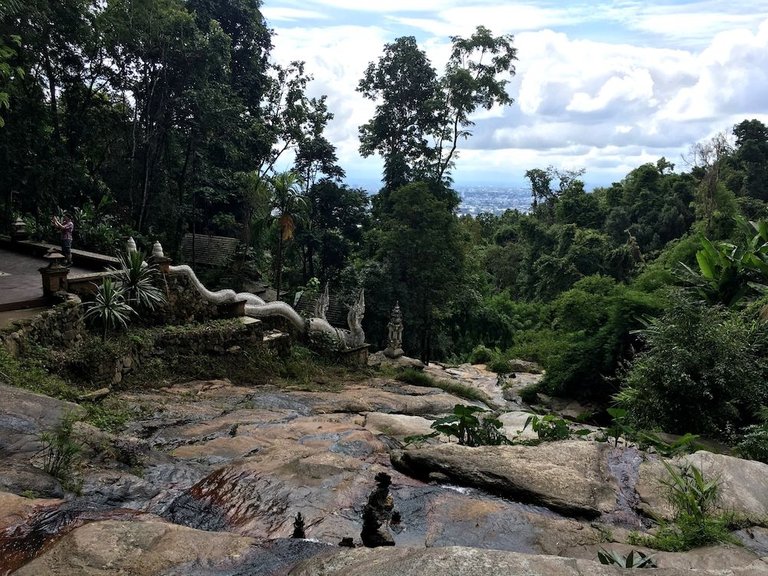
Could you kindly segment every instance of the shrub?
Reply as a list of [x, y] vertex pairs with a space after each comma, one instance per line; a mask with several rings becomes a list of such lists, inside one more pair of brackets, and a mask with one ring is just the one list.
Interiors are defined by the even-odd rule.
[[456, 404], [452, 414], [436, 420], [432, 423], [431, 428], [436, 431], [430, 435], [418, 437], [409, 437], [405, 439], [407, 443], [417, 440], [422, 440], [440, 434], [457, 438], [459, 444], [469, 446], [493, 445], [510, 444], [510, 440], [500, 431], [503, 426], [494, 413], [477, 406], [471, 406]]
[[669, 476], [660, 482], [666, 490], [666, 498], [675, 511], [674, 522], [663, 522], [656, 533], [652, 536], [632, 538], [637, 542], [656, 549], [675, 552], [684, 551], [703, 546], [734, 541], [728, 530], [728, 519], [721, 515], [713, 515], [713, 511], [720, 498], [720, 485], [718, 479], [710, 480], [706, 479], [700, 469], [688, 463], [677, 467], [662, 461]]
[[417, 386], [437, 388], [454, 395], [469, 400], [474, 400], [487, 403], [491, 400], [481, 391], [456, 381], [441, 379], [435, 379], [432, 376], [414, 368], [407, 368], [395, 376], [395, 380]]
[[493, 357], [494, 352], [482, 344], [475, 347], [471, 352], [469, 360], [471, 364], [484, 364], [489, 362]]
[[631, 423], [638, 428], [659, 428], [672, 433], [691, 433], [727, 436], [731, 431], [752, 423], [753, 416], [768, 399], [768, 388], [765, 384], [768, 368], [763, 352], [763, 326], [745, 319], [735, 312], [724, 308], [699, 305], [678, 299], [661, 318], [651, 321], [642, 333], [647, 343], [648, 349], [635, 360], [623, 378], [625, 389], [616, 397], [621, 407], [627, 409]]
[[145, 310], [152, 310], [165, 302], [165, 295], [159, 287], [160, 277], [157, 266], [146, 262], [145, 255], [141, 250], [118, 255], [119, 263], [118, 267], [113, 270], [119, 286], [123, 290], [126, 301], [137, 312]]
[[758, 425], [752, 425], [745, 428], [742, 436], [736, 447], [736, 454], [742, 458], [768, 463], [768, 422]]
[[494, 356], [492, 360], [488, 362], [486, 366], [488, 370], [498, 374], [506, 374], [512, 372], [511, 367], [508, 358], [504, 355], [498, 354]]
[[547, 370], [541, 384], [541, 390], [549, 394], [594, 400], [607, 403], [615, 391], [615, 375], [624, 362], [631, 357], [638, 346], [639, 337], [634, 332], [642, 326], [641, 318], [660, 312], [661, 301], [657, 297], [618, 286], [600, 276], [586, 278], [577, 283], [576, 287], [560, 295], [549, 307], [549, 328], [521, 333], [510, 353], [514, 357], [519, 357], [538, 362]]
[[539, 439], [543, 441], [551, 441], [564, 440], [570, 438], [572, 433], [578, 436], [583, 436], [591, 432], [585, 429], [572, 432], [568, 422], [559, 416], [550, 414], [540, 417], [537, 415], [532, 415], [527, 418], [523, 430], [530, 424], [533, 431], [537, 433]]
[[114, 281], [107, 276], [97, 288], [94, 300], [82, 303], [86, 309], [84, 319], [93, 320], [102, 326], [102, 341], [106, 341], [106, 337], [109, 329], [126, 328], [131, 315], [135, 313], [134, 309], [127, 303], [125, 291], [119, 283]]

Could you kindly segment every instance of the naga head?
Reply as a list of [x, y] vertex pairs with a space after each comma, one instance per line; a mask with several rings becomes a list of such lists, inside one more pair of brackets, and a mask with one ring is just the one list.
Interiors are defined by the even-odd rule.
[[362, 330], [362, 321], [364, 317], [365, 308], [364, 291], [362, 288], [358, 293], [358, 297], [349, 309], [348, 316], [348, 323], [350, 330]]

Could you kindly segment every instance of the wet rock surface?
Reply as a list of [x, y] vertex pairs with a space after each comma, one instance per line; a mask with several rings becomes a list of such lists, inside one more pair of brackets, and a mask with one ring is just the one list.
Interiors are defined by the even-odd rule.
[[[302, 563], [290, 572], [289, 576], [344, 576], [351, 574], [358, 576], [431, 576], [435, 574], [450, 574], [454, 576], [486, 576], [491, 569], [494, 573], [557, 576], [617, 576], [630, 573], [628, 570], [600, 564], [589, 560], [540, 555], [536, 556], [505, 551], [458, 547], [415, 549], [381, 548], [345, 551], [332, 556], [314, 558]], [[768, 572], [768, 563], [760, 560], [755, 560], [750, 564], [726, 570], [697, 570], [692, 572], [689, 568], [662, 568], [651, 571], [657, 576], [765, 576]]]
[[428, 479], [431, 473], [437, 472], [463, 485], [475, 486], [522, 502], [542, 505], [566, 514], [593, 518], [614, 508], [615, 500], [615, 489], [605, 467], [607, 446], [603, 444], [580, 441], [562, 441], [533, 446], [482, 446], [474, 448], [452, 444], [422, 447], [393, 453], [393, 463], [397, 469]]
[[[438, 389], [409, 385], [383, 377], [335, 385], [333, 391], [237, 386], [226, 380], [205, 380], [153, 390], [121, 392], [120, 397], [135, 416], [121, 434], [109, 434], [79, 422], [72, 432], [84, 449], [77, 494], [67, 491], [40, 467], [38, 434], [55, 426], [65, 414], [79, 407], [14, 390], [0, 410], [0, 449], [0, 575], [15, 570], [20, 574], [186, 574], [195, 575], [294, 574], [476, 574], [478, 564], [496, 572], [542, 574], [616, 574], [592, 562], [600, 546], [622, 546], [630, 529], [645, 529], [642, 508], [661, 509], [652, 467], [638, 450], [580, 439], [536, 445], [465, 448], [440, 438], [417, 447], [404, 445], [405, 437], [431, 432], [430, 423], [468, 401]], [[765, 529], [754, 527], [737, 532], [744, 548], [717, 547], [711, 552], [670, 557], [668, 568], [732, 569], [727, 574], [762, 574], [768, 539]], [[451, 379], [486, 393], [500, 408], [505, 434], [532, 441], [536, 436], [529, 429], [518, 435], [528, 415], [518, 397], [506, 401], [495, 376], [482, 367], [430, 365], [424, 369], [442, 379]], [[391, 477], [382, 525], [395, 545], [387, 555], [338, 547], [342, 540], [360, 548], [364, 509], [381, 473]], [[757, 517], [763, 492], [756, 492], [750, 502], [748, 486], [763, 469], [726, 473], [744, 510]], [[308, 540], [290, 538], [300, 512]], [[506, 392], [536, 379], [538, 375], [518, 374]]]

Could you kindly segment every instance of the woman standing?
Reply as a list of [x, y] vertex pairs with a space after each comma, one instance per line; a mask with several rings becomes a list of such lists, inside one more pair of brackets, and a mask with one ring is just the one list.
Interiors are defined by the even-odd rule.
[[71, 266], [72, 262], [71, 249], [73, 237], [74, 224], [70, 213], [64, 212], [63, 221], [60, 221], [55, 215], [52, 219], [53, 225], [61, 231], [61, 251], [66, 259], [65, 266]]

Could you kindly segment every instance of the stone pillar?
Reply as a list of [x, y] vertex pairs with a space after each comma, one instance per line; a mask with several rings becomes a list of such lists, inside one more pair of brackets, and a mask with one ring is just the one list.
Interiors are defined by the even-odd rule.
[[69, 272], [69, 268], [61, 265], [61, 262], [67, 258], [58, 251], [51, 250], [43, 257], [50, 262], [48, 266], [39, 269], [42, 279], [44, 296], [51, 296], [60, 291], [66, 291], [67, 287], [67, 276]]

